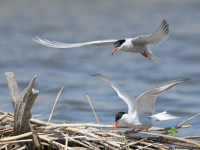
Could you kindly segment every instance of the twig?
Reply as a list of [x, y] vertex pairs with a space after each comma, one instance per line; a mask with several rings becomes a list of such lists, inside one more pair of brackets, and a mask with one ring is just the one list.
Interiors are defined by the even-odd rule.
[[196, 136], [193, 136], [181, 137], [187, 139], [200, 138], [200, 135]]
[[[6, 138], [4, 138], [0, 139], [0, 142], [3, 142], [15, 140], [19, 139], [33, 135], [33, 132], [29, 132], [19, 135]], [[44, 131], [44, 128], [34, 131], [34, 133], [38, 133]]]
[[[65, 149], [65, 145], [59, 143], [51, 140], [47, 138], [47, 137], [43, 135], [39, 135], [39, 139], [40, 138], [45, 141], [46, 141], [51, 144], [59, 148], [64, 149]], [[73, 148], [69, 147], [68, 146], [68, 150], [71, 150]]]
[[6, 142], [0, 142], [0, 145], [6, 144], [10, 144], [24, 142], [32, 142], [34, 140], [32, 139], [26, 139], [24, 140], [18, 140]]
[[152, 146], [152, 144], [150, 143], [145, 143], [146, 146], [138, 148], [137, 150], [146, 149], [147, 149], [154, 150], [152, 149], [147, 147]]
[[8, 114], [9, 113], [6, 113], [0, 116], [0, 121], [4, 119]]
[[132, 142], [126, 145], [119, 148], [120, 149], [122, 149], [128, 146], [134, 145], [139, 143], [148, 139], [149, 138], [145, 138], [141, 140], [136, 142]]
[[65, 139], [66, 137], [65, 146], [65, 150], [67, 150], [68, 146], [68, 134], [66, 134], [66, 135]]
[[[161, 128], [153, 127], [148, 130], [149, 131], [165, 131], [171, 129], [171, 127]], [[120, 132], [124, 133], [127, 131], [123, 130], [93, 130], [93, 132], [107, 132], [105, 131], [114, 132], [119, 132], [120, 134]], [[112, 125], [104, 125], [98, 126], [97, 124], [93, 124], [93, 128], [94, 127], [110, 128], [112, 128]], [[191, 125], [187, 125], [185, 126], [180, 126], [176, 129], [183, 128], [187, 128], [191, 127]], [[136, 130], [138, 131], [134, 131], [133, 133], [137, 133], [141, 131], [142, 130]], [[126, 128], [124, 126], [120, 126], [117, 128]], [[92, 126], [92, 125], [90, 126], [91, 128]]]
[[[87, 97], [93, 111], [97, 121], [100, 126], [99, 118], [98, 120], [98, 118], [93, 107], [89, 98], [88, 94], [86, 94]], [[102, 128], [101, 129], [102, 131]]]
[[195, 148], [199, 148], [199, 146], [188, 144], [180, 143], [172, 141], [161, 140], [162, 144], [163, 143], [174, 145], [186, 147]]
[[14, 130], [12, 129], [8, 130], [7, 130], [0, 134], [0, 136], [6, 133], [11, 132]]
[[[83, 143], [77, 140], [73, 139], [73, 138], [68, 136], [68, 139], [79, 144], [84, 146], [90, 149], [95, 150], [94, 148]], [[64, 136], [65, 138], [66, 136], [66, 135], [60, 131], [58, 130], [56, 130], [54, 131]]]
[[49, 123], [53, 113], [54, 109], [59, 98], [62, 91], [64, 87], [62, 87], [56, 99], [53, 107], [51, 113], [49, 117], [48, 122]]
[[[100, 143], [109, 148], [113, 150], [115, 149], [115, 148], [111, 146], [104, 142], [102, 141], [105, 140], [105, 139], [99, 136], [92, 133], [88, 132], [87, 131], [82, 129], [82, 130], [75, 128], [69, 128], [65, 129], [68, 130], [80, 133], [84, 135], [90, 136], [91, 137], [96, 138], [100, 140]], [[113, 144], [109, 142], [107, 142], [110, 144]]]
[[[156, 145], [154, 142], [152, 142], [151, 143], [151, 145], [149, 146], [156, 148], [160, 150], [165, 150], [170, 148], [166, 146], [165, 147]], [[141, 144], [147, 145], [150, 144], [150, 143], [145, 142], [141, 142]], [[153, 143], [154, 143], [153, 145], [152, 143]], [[162, 149], [162, 147], [163, 147], [163, 148]]]
[[200, 113], [190, 118], [176, 126], [178, 127], [186, 123], [187, 122], [188, 122], [196, 117], [200, 115]]
[[0, 142], [4, 142], [9, 141], [20, 139], [25, 137], [30, 136], [34, 133], [31, 132], [30, 132], [23, 134], [19, 135], [6, 138], [0, 139]]
[[27, 146], [25, 144], [24, 146], [16, 150], [23, 150], [27, 148]]
[[161, 137], [165, 137], [173, 140], [173, 139], [185, 142], [191, 144], [193, 144], [199, 146], [200, 149], [200, 144], [193, 140], [189, 140], [181, 138], [168, 135], [159, 134], [157, 133], [143, 132], [139, 132], [137, 133], [142, 134], [153, 135]]
[[[86, 123], [84, 124], [57, 124], [45, 127], [46, 130], [51, 130], [56, 128], [65, 127], [65, 128], [68, 127], [89, 127], [104, 128], [113, 128], [113, 125], [102, 125], [90, 123]], [[147, 131], [162, 131], [171, 129], [171, 127], [166, 127], [168, 128], [151, 128]], [[124, 133], [126, 131], [122, 130], [106, 130], [108, 131], [113, 132], [117, 132], [119, 131]], [[183, 126], [177, 128], [187, 128], [192, 126], [190, 125], [186, 125], [188, 126]], [[119, 128], [128, 128], [125, 126], [118, 126], [120, 127], [116, 126]], [[97, 130], [97, 132], [101, 132], [102, 131], [101, 130]], [[133, 132], [136, 133], [140, 131], [138, 131]], [[105, 130], [103, 131], [102, 132], [106, 132], [105, 131]]]
[[[37, 149], [40, 150], [41, 148], [41, 146], [38, 139], [36, 132], [34, 132], [34, 130], [29, 120], [30, 131], [33, 133], [33, 140], [34, 138], [33, 144], [34, 142], [34, 147], [36, 146]], [[34, 149], [36, 148], [33, 148], [33, 150]]]

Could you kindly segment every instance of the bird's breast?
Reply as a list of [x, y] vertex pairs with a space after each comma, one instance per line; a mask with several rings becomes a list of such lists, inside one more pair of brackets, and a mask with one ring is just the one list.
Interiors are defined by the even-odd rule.
[[153, 124], [150, 118], [148, 117], [138, 117], [137, 115], [133, 114], [127, 114], [123, 116], [121, 120], [122, 122], [123, 123], [127, 126], [134, 129], [145, 129], [149, 128], [153, 126]]

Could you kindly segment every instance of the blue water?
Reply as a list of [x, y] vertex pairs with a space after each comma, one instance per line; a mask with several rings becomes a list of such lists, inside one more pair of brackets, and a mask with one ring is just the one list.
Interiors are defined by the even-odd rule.
[[[143, 0], [138, 1], [128, 0], [124, 1], [116, 0], [105, 1], [79, 0], [75, 1], [55, 0], [34, 1], [28, 0], [21, 0], [17, 1], [1, 1], [0, 10], [0, 94], [0, 110], [13, 112], [11, 100], [5, 77], [5, 72], [14, 72], [19, 86], [20, 92], [26, 87], [34, 76], [37, 75], [34, 88], [40, 92], [36, 101], [31, 111], [33, 115], [42, 114], [41, 119], [47, 121], [57, 95], [63, 85], [64, 88], [55, 108], [51, 122], [56, 123], [87, 123], [92, 122], [97, 123], [87, 99], [86, 94], [88, 93], [101, 124], [113, 124], [115, 114], [120, 111], [127, 111], [127, 106], [125, 102], [119, 98], [113, 88], [108, 83], [89, 75], [93, 73], [100, 73], [107, 77], [119, 85], [126, 91], [135, 97], [152, 88], [169, 81], [180, 78], [190, 77], [192, 80], [177, 85], [163, 94], [159, 95], [155, 104], [155, 114], [167, 110], [173, 115], [181, 117], [181, 119], [159, 122], [154, 126], [158, 127], [175, 126], [178, 122], [189, 118], [200, 112], [200, 35], [200, 1], [196, 0], [168, 1], [163, 1], [155, 0], [151, 1]], [[159, 26], [165, 18], [169, 24], [170, 34], [168, 39], [156, 46], [150, 46], [150, 48], [155, 55], [171, 63], [169, 64], [160, 65], [144, 57], [140, 54], [127, 53], [120, 51], [111, 56], [113, 46], [101, 47], [84, 47], [69, 49], [58, 49], [46, 47], [33, 42], [31, 38], [35, 36], [45, 37], [62, 42], [74, 43], [94, 40], [113, 39], [120, 39], [137, 36], [143, 34], [152, 34]], [[183, 136], [196, 135], [200, 134], [199, 126], [200, 120], [199, 116], [188, 123], [193, 127], [186, 129], [180, 129], [177, 136]]]

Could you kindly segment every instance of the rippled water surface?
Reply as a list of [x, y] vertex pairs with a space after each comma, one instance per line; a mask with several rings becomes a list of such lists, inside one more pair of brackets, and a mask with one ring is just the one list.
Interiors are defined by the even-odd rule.
[[[178, 122], [189, 118], [200, 112], [200, 14], [200, 1], [196, 0], [192, 1], [188, 0], [176, 1], [142, 0], [138, 1], [128, 0], [123, 1], [117, 0], [103, 1], [81, 0], [74, 1], [48, 0], [41, 1], [37, 0], [33, 1], [29, 0], [23, 1], [1, 1], [0, 10], [0, 94], [0, 110], [13, 112], [11, 100], [5, 77], [5, 72], [14, 72], [19, 86], [20, 92], [27, 86], [35, 74], [37, 76], [34, 88], [40, 92], [36, 101], [32, 109], [32, 115], [42, 114], [41, 120], [47, 121], [56, 97], [62, 86], [65, 86], [56, 106], [51, 122], [58, 123], [81, 123], [96, 122], [95, 118], [87, 99], [86, 94], [88, 93], [101, 124], [114, 124], [114, 115], [119, 111], [127, 111], [127, 106], [125, 102], [119, 98], [113, 88], [108, 83], [89, 75], [93, 73], [101, 73], [119, 85], [126, 91], [135, 97], [150, 89], [168, 81], [180, 78], [190, 77], [192, 80], [177, 85], [168, 91], [158, 96], [155, 106], [155, 114], [167, 110], [173, 115], [181, 117], [180, 119], [160, 122], [154, 126], [158, 127], [175, 126]], [[160, 65], [144, 57], [140, 54], [127, 53], [120, 51], [111, 56], [113, 46], [101, 47], [84, 47], [69, 49], [58, 49], [46, 47], [33, 42], [30, 38], [36, 35], [49, 38], [57, 41], [73, 43], [107, 39], [121, 39], [127, 37], [134, 37], [143, 34], [150, 34], [154, 32], [165, 18], [170, 26], [170, 35], [168, 39], [156, 46], [150, 46], [150, 48], [155, 55], [172, 63]], [[200, 134], [199, 125], [200, 117], [191, 120], [192, 128], [184, 129], [180, 129], [177, 136], [184, 136]]]

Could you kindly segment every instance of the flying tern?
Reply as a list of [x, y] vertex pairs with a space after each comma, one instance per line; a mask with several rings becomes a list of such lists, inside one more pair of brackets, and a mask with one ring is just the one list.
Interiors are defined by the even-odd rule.
[[150, 50], [147, 45], [151, 44], [155, 45], [159, 43], [168, 38], [169, 34], [169, 26], [166, 21], [167, 20], [163, 20], [163, 21], [159, 27], [153, 34], [149, 35], [141, 35], [134, 38], [126, 38], [119, 40], [113, 39], [109, 40], [91, 41], [92, 42], [77, 43], [71, 44], [67, 43], [63, 43], [52, 40], [45, 38], [41, 38], [37, 36], [34, 38], [32, 38], [34, 41], [38, 43], [49, 47], [60, 48], [71, 48], [85, 46], [102, 46], [113, 45], [114, 47], [114, 51], [113, 49], [112, 55], [117, 51], [119, 50], [127, 52], [137, 53], [141, 53], [143, 56], [148, 58], [156, 62], [154, 58], [164, 61], [153, 54]]

